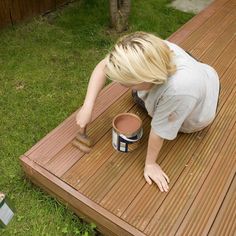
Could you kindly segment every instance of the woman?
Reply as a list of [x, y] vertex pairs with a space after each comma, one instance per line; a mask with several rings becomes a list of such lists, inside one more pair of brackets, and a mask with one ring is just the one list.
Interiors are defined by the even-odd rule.
[[162, 192], [167, 192], [169, 188], [169, 178], [156, 162], [159, 153], [165, 139], [170, 140], [175, 139], [179, 131], [189, 133], [201, 130], [210, 124], [215, 117], [219, 93], [219, 79], [215, 70], [211, 67], [196, 60], [178, 46], [165, 40], [163, 40], [152, 34], [141, 32], [136, 32], [120, 39], [108, 55], [95, 68], [91, 76], [85, 100], [83, 105], [76, 118], [79, 126], [83, 128], [91, 121], [91, 115], [95, 101], [107, 78], [112, 80], [132, 89], [135, 101], [145, 108], [152, 119], [144, 171], [144, 176], [149, 185], [154, 181]]

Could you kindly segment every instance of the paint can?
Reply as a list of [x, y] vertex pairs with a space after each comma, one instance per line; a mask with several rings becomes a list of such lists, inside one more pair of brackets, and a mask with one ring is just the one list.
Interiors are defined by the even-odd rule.
[[14, 215], [14, 212], [12, 208], [9, 203], [9, 200], [7, 199], [5, 194], [1, 192], [0, 193], [0, 228], [3, 228], [7, 226], [11, 220]]
[[112, 144], [114, 148], [118, 151], [123, 152], [129, 152], [135, 150], [138, 146], [143, 134], [142, 121], [138, 115], [131, 113], [121, 113], [114, 117], [112, 124], [113, 127], [112, 132]]

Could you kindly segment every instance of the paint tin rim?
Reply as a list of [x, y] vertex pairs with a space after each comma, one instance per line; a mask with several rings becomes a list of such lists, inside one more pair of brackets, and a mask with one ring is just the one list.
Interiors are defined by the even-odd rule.
[[[128, 113], [128, 112], [126, 113], [121, 113], [117, 115], [113, 118], [112, 125], [113, 128], [118, 134], [122, 134], [126, 136], [127, 137], [131, 137], [136, 135], [141, 132], [142, 128], [142, 122], [141, 118], [137, 115], [133, 113]], [[135, 131], [131, 133], [126, 132], [122, 132], [118, 129], [117, 128], [115, 124], [115, 122], [117, 119], [118, 118], [122, 116], [132, 116], [136, 118], [140, 123], [139, 128]]]

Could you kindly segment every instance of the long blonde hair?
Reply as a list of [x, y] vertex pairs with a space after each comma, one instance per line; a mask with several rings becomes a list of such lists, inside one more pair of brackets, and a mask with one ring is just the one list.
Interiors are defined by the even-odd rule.
[[126, 85], [133, 85], [141, 83], [146, 82], [157, 84], [161, 84], [165, 82], [169, 76], [176, 72], [176, 67], [173, 62], [173, 53], [162, 39], [152, 34], [143, 32], [136, 32], [120, 38], [111, 51], [107, 56], [108, 58], [107, 63], [105, 69], [105, 73], [108, 78], [112, 80], [120, 83]]

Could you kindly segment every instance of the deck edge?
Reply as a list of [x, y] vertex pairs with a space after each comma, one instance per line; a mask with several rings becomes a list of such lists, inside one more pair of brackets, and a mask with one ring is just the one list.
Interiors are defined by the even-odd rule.
[[[73, 112], [64, 120], [55, 127], [34, 144], [23, 154], [28, 157], [34, 152], [42, 145], [58, 130], [64, 125], [64, 123], [71, 119], [71, 117], [75, 116], [76, 113], [81, 109], [82, 105], [79, 107]], [[111, 90], [117, 88], [115, 87], [120, 86], [114, 82], [111, 82], [111, 83], [105, 86], [100, 92], [99, 97], [101, 97], [103, 96]], [[126, 92], [129, 90], [126, 88], [124, 88], [120, 95], [117, 98], [118, 100], [120, 96], [121, 96]], [[101, 115], [101, 113], [97, 113], [94, 118], [96, 118]]]
[[[24, 155], [20, 156], [20, 163], [23, 169], [26, 176], [35, 184], [40, 187], [45, 191], [65, 204], [79, 216], [84, 218], [85, 221], [90, 222], [94, 222], [98, 226], [98, 230], [106, 235], [111, 236], [118, 236], [122, 235], [126, 236], [146, 236], [142, 232], [127, 223], [88, 198], [80, 193], [52, 174]], [[93, 215], [92, 219], [89, 215]]]

